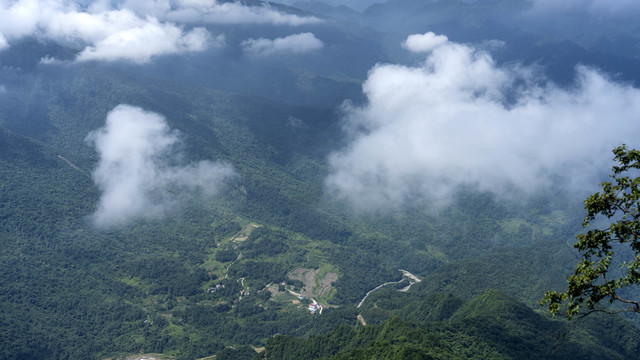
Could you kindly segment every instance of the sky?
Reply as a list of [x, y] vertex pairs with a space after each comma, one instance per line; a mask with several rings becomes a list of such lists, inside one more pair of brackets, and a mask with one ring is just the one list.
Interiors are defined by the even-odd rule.
[[227, 181], [237, 176], [234, 170], [229, 164], [208, 161], [204, 161], [194, 164], [184, 164], [179, 150], [181, 142], [179, 133], [169, 128], [164, 117], [156, 113], [146, 111], [138, 107], [123, 104], [116, 107], [107, 116], [104, 127], [92, 131], [85, 140], [95, 148], [99, 156], [98, 164], [92, 174], [94, 182], [101, 192], [97, 208], [91, 219], [95, 225], [99, 227], [125, 225], [135, 220], [161, 218], [178, 209], [190, 198], [195, 196], [209, 198], [217, 194]]
[[[13, 42], [29, 36], [52, 41], [80, 49], [75, 61], [107, 61], [122, 60], [140, 64], [146, 63], [161, 55], [194, 53], [226, 45], [224, 33], [213, 33], [206, 29], [207, 25], [265, 24], [274, 26], [295, 28], [302, 25], [322, 23], [320, 19], [310, 16], [301, 16], [283, 13], [266, 6], [250, 7], [233, 2], [220, 4], [213, 0], [130, 0], [118, 2], [99, 0], [81, 3], [67, 0], [0, 0], [0, 51], [8, 49]], [[289, 43], [287, 50], [297, 52], [296, 44]], [[304, 48], [307, 43], [297, 43]]]
[[613, 80], [596, 69], [580, 66], [576, 68], [576, 84], [570, 88], [561, 88], [545, 80], [536, 69], [517, 65], [497, 65], [489, 53], [472, 45], [452, 42], [442, 35], [427, 33], [409, 36], [402, 45], [405, 49], [424, 56], [424, 60], [413, 66], [394, 64], [379, 64], [371, 70], [362, 88], [368, 102], [360, 107], [347, 103], [342, 108], [344, 132], [350, 139], [346, 147], [331, 154], [329, 160], [331, 172], [325, 183], [328, 193], [349, 203], [357, 210], [376, 210], [400, 207], [417, 199], [437, 203], [445, 201], [459, 186], [472, 186], [499, 194], [510, 188], [529, 193], [555, 184], [567, 189], [588, 189], [599, 184], [602, 172], [610, 168], [613, 148], [623, 143], [637, 147], [640, 136], [640, 90]]

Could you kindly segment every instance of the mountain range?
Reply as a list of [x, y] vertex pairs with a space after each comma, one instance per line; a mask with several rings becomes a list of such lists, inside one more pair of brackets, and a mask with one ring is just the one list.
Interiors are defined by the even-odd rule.
[[583, 200], [606, 177], [613, 147], [622, 143], [637, 147], [640, 100], [640, 41], [633, 15], [640, 7], [616, 8], [595, 0], [580, 8], [536, 0], [337, 2], [301, 1], [284, 4], [255, 1], [84, 1], [42, 0], [33, 8], [24, 0], [0, 2], [0, 18], [16, 20], [0, 23], [0, 247], [0, 359], [201, 359], [294, 358], [317, 359], [487, 359], [634, 359], [640, 347], [637, 318], [596, 314], [573, 322], [552, 316], [537, 304], [547, 289], [562, 290], [579, 256], [571, 244], [582, 230]]

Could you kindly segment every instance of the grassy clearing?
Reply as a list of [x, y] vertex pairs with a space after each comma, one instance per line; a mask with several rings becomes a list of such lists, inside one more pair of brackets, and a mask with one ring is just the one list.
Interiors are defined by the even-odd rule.
[[337, 292], [334, 286], [335, 281], [337, 281], [338, 277], [338, 268], [334, 265], [327, 263], [323, 263], [319, 268], [316, 274], [315, 281], [313, 288], [313, 294], [316, 295], [318, 300], [323, 303], [327, 303], [334, 297]]
[[231, 238], [231, 242], [240, 242], [244, 241], [250, 236], [251, 232], [257, 228], [263, 226], [252, 222], [247, 225], [239, 232], [236, 234]]

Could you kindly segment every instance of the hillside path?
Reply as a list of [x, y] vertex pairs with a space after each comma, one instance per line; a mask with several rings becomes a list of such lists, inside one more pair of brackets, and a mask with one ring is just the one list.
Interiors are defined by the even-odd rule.
[[413, 284], [422, 281], [414, 275], [407, 271], [402, 269], [398, 269], [403, 273], [403, 277], [400, 281], [387, 282], [380, 285], [366, 293], [366, 295], [362, 299], [357, 306], [357, 308], [360, 308], [368, 296], [373, 292], [385, 286], [392, 284], [396, 284], [400, 283], [406, 279], [408, 279], [410, 285], [400, 290], [401, 291], [407, 291]]

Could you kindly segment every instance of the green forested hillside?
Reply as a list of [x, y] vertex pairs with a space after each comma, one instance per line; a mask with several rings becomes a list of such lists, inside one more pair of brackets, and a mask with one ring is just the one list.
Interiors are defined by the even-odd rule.
[[[544, 288], [563, 285], [557, 274], [570, 270], [564, 265], [572, 256], [566, 243], [577, 228], [569, 221], [575, 210], [554, 206], [535, 207], [535, 201], [519, 206], [498, 200], [488, 193], [464, 192], [444, 211], [438, 213], [419, 211], [353, 218], [335, 204], [322, 205], [326, 153], [340, 141], [335, 114], [327, 110], [279, 105], [241, 95], [172, 84], [107, 67], [69, 67], [62, 73], [41, 72], [24, 86], [30, 97], [15, 99], [2, 111], [2, 188], [3, 270], [1, 299], [3, 310], [2, 358], [59, 358], [100, 357], [140, 352], [166, 353], [181, 358], [205, 357], [224, 350], [226, 346], [245, 344], [260, 347], [276, 333], [300, 336], [328, 331], [337, 324], [355, 324], [355, 306], [368, 291], [385, 282], [401, 280], [399, 269], [406, 269], [424, 280], [403, 294], [387, 287], [371, 294], [361, 312], [369, 323], [383, 322], [392, 315], [413, 320], [433, 292], [451, 292], [470, 300], [488, 288], [497, 288], [532, 306]], [[84, 140], [88, 132], [101, 126], [107, 113], [120, 102], [138, 106], [164, 115], [170, 126], [184, 134], [188, 161], [215, 159], [231, 162], [239, 175], [220, 198], [193, 202], [162, 220], [141, 221], [127, 226], [106, 229], [94, 228], [89, 219], [99, 195], [90, 178], [97, 154]], [[435, 337], [437, 348], [452, 356], [467, 357], [454, 347], [475, 330], [466, 322], [454, 322], [452, 338], [394, 320], [373, 329], [418, 332], [418, 339]], [[318, 271], [307, 288], [325, 308], [322, 315], [311, 315], [286, 289], [299, 293], [308, 285], [287, 275], [298, 269]], [[393, 354], [404, 346], [367, 347], [351, 354]], [[411, 305], [388, 308], [381, 304], [397, 295], [412, 295], [400, 303]], [[482, 353], [499, 345], [482, 338], [483, 345], [468, 351]], [[22, 129], [20, 123], [38, 118], [39, 128]], [[445, 315], [423, 321], [449, 321], [450, 311]], [[326, 285], [324, 292], [319, 290], [321, 279], [330, 273]], [[421, 340], [412, 344], [427, 350]], [[292, 127], [291, 118], [300, 120]]]
[[[536, 305], [547, 289], [562, 289], [577, 257], [571, 245], [581, 228], [582, 200], [557, 180], [533, 191], [504, 188], [505, 195], [471, 183], [456, 187], [445, 201], [431, 203], [419, 196], [403, 205], [358, 211], [328, 194], [326, 180], [332, 171], [331, 154], [354, 146], [354, 138], [377, 130], [346, 121], [370, 100], [362, 83], [378, 62], [398, 61], [396, 68], [420, 61], [401, 44], [408, 30], [448, 29], [454, 38], [472, 42], [503, 33], [505, 27], [489, 21], [490, 6], [465, 2], [425, 5], [415, 1], [395, 15], [396, 0], [359, 14], [342, 9], [348, 21], [326, 18], [298, 27], [294, 23], [276, 28], [267, 23], [208, 24], [208, 42], [222, 39], [226, 45], [199, 53], [159, 55], [144, 64], [121, 61], [74, 61], [80, 51], [71, 34], [62, 42], [51, 37], [5, 37], [0, 23], [0, 324], [0, 359], [121, 359], [149, 354], [166, 359], [259, 359], [402, 359], [635, 359], [640, 348], [637, 325], [621, 317], [592, 316], [573, 323], [551, 318]], [[140, 181], [139, 193], [150, 187], [149, 202], [170, 199], [157, 214], [138, 213], [117, 224], [99, 224], [94, 219], [106, 191], [96, 171], [106, 154], [98, 148], [96, 130], [105, 129], [108, 116], [122, 105], [161, 120], [171, 144], [164, 153], [151, 155], [152, 175]], [[524, 55], [524, 63], [550, 63], [551, 80], [563, 79], [581, 58], [602, 61], [627, 77], [637, 60], [610, 58], [570, 47], [567, 56], [555, 57], [558, 44], [516, 30], [505, 35], [510, 47], [499, 53], [496, 61], [507, 64]], [[313, 31], [322, 42], [322, 52], [261, 58], [245, 53], [248, 39], [274, 40]], [[178, 169], [196, 169], [199, 164], [225, 164], [231, 174], [218, 184], [210, 178], [196, 190], [176, 180]], [[288, 14], [311, 14], [272, 3], [259, 11], [277, 8]], [[483, 12], [457, 19], [453, 10], [483, 8]], [[367, 180], [383, 183], [390, 169], [383, 168]], [[439, 8], [432, 23], [426, 23], [423, 9]], [[123, 186], [140, 174], [134, 171], [116, 180]], [[395, 27], [412, 5], [417, 15]], [[517, 100], [506, 96], [500, 106], [516, 106]], [[126, 155], [112, 164], [115, 173], [127, 159]], [[306, 4], [311, 9], [327, 9], [326, 4]], [[176, 31], [195, 30], [191, 22]], [[123, 135], [125, 145], [138, 139]], [[449, 154], [437, 154], [435, 158], [449, 160]], [[413, 68], [413, 76], [429, 69]], [[482, 88], [468, 97], [482, 97]], [[531, 83], [548, 81], [532, 76]], [[149, 165], [142, 160], [133, 170]]]
[[[341, 326], [324, 335], [304, 339], [285, 336], [276, 337], [267, 342], [265, 358], [292, 359], [300, 358], [313, 359], [486, 359], [602, 359], [632, 359], [640, 346], [640, 341], [634, 326], [619, 318], [605, 319], [601, 317], [572, 325], [565, 321], [552, 320], [536, 313], [526, 306], [494, 290], [489, 290], [470, 301], [465, 302], [450, 295], [433, 295], [408, 303], [402, 303], [402, 308], [395, 311], [400, 317], [393, 317], [378, 325], [368, 325], [355, 327]], [[613, 329], [602, 325], [602, 320], [614, 324]]]

